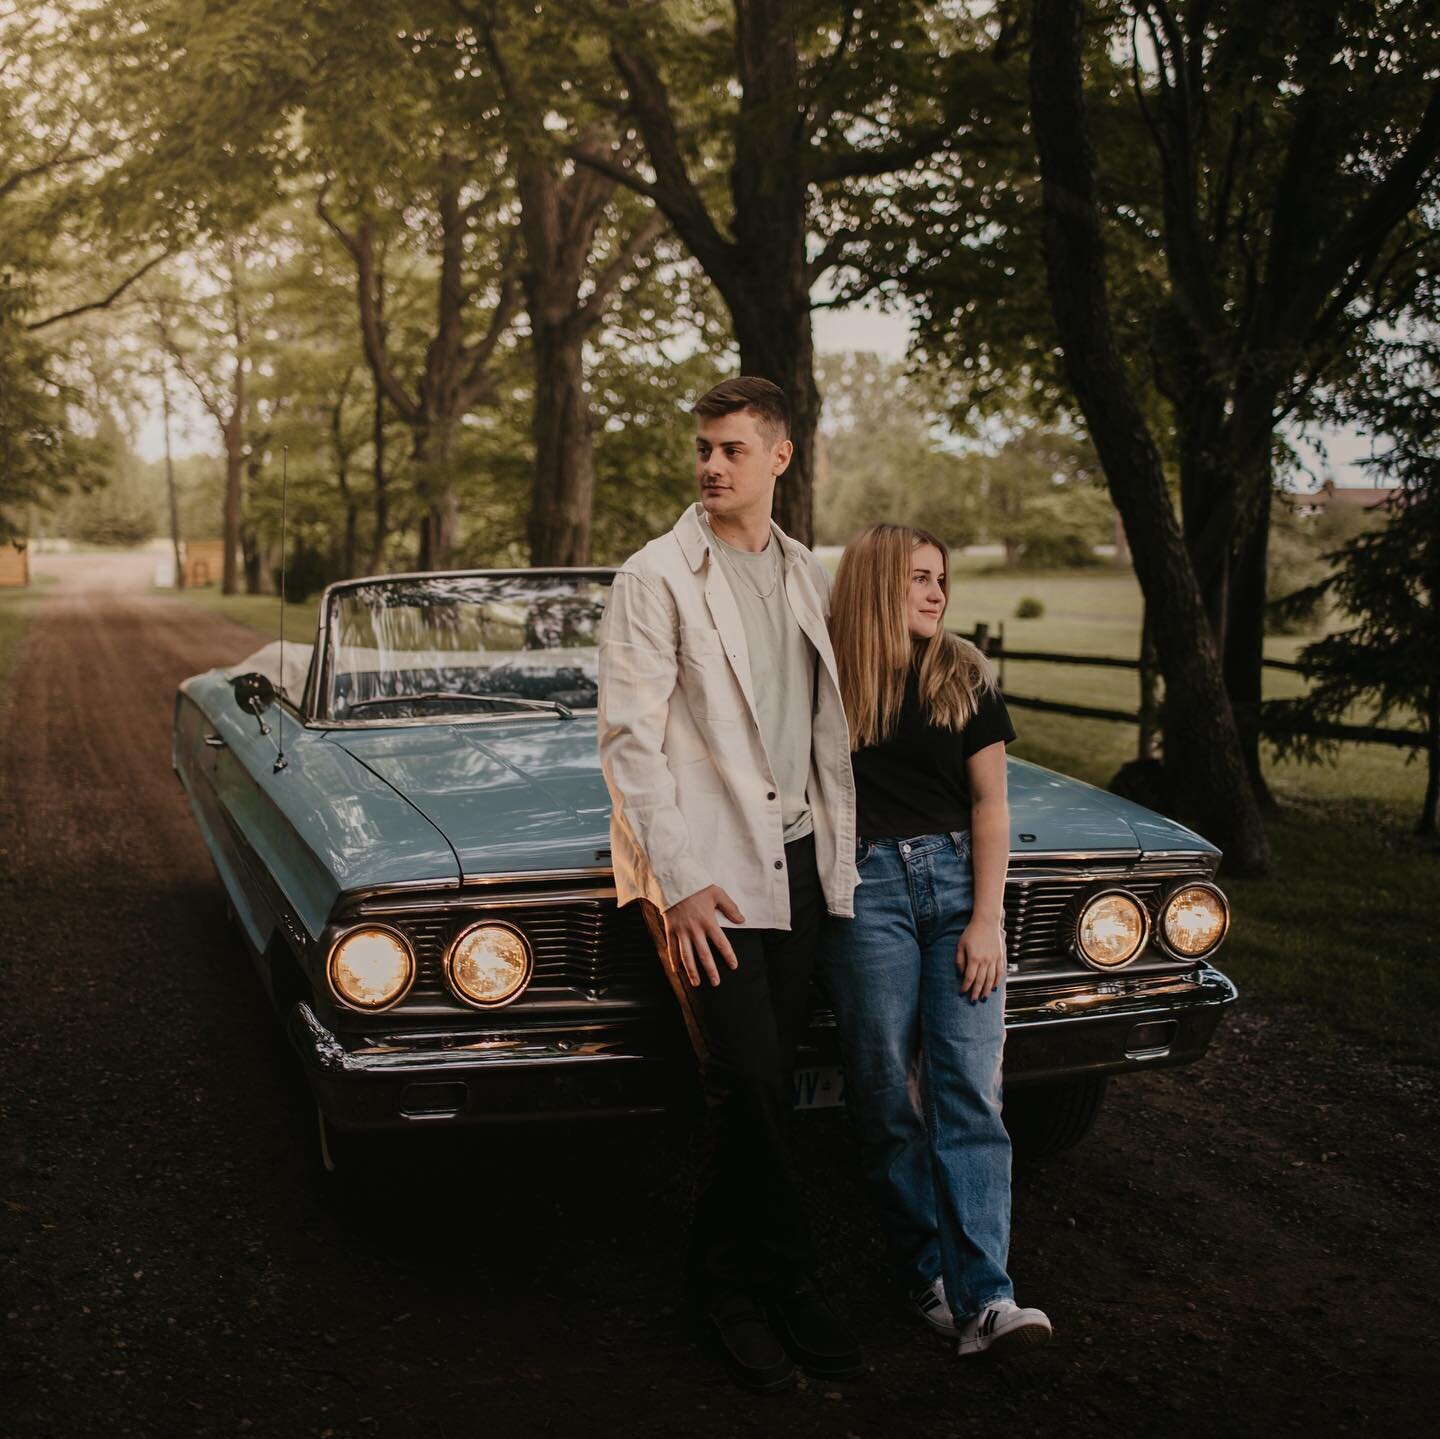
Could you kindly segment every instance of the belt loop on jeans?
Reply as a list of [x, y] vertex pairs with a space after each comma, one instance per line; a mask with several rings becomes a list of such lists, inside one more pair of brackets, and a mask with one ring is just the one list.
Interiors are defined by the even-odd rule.
[[970, 846], [970, 830], [950, 831], [950, 836], [957, 858], [966, 859]]

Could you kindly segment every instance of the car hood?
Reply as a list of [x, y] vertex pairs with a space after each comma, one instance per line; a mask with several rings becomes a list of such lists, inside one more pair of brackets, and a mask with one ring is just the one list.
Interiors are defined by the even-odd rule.
[[1211, 844], [1184, 826], [1142, 806], [1072, 778], [1013, 757], [1008, 762], [1008, 789], [1012, 826], [1012, 854], [1017, 860], [1028, 854], [1084, 853], [1113, 850], [1136, 854], [1174, 851], [1218, 853]]
[[[403, 796], [446, 836], [465, 875], [590, 867], [608, 860], [610, 799], [598, 763], [594, 715], [566, 721], [542, 719], [499, 725], [432, 725], [372, 731], [332, 731], [329, 737]], [[1013, 856], [1096, 852], [1126, 855], [1172, 850], [1213, 852], [1213, 847], [1185, 827], [1112, 794], [1022, 760], [1010, 758], [1008, 770]]]
[[595, 722], [592, 715], [567, 721], [546, 718], [501, 725], [431, 725], [372, 731], [331, 731], [329, 738], [393, 787], [446, 836], [465, 875], [592, 867], [609, 859], [609, 797], [598, 763]]

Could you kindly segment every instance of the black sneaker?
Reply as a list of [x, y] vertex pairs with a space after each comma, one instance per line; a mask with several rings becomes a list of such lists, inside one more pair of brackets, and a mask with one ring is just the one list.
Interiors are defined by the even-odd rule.
[[795, 1368], [790, 1358], [772, 1330], [761, 1308], [747, 1296], [738, 1295], [713, 1306], [707, 1311], [706, 1322], [717, 1337], [731, 1377], [738, 1386], [757, 1393], [771, 1393], [789, 1387], [795, 1379]]
[[800, 1281], [771, 1299], [767, 1310], [773, 1332], [793, 1358], [809, 1373], [822, 1378], [843, 1379], [857, 1377], [864, 1369], [863, 1353], [855, 1336], [835, 1314], [814, 1281]]

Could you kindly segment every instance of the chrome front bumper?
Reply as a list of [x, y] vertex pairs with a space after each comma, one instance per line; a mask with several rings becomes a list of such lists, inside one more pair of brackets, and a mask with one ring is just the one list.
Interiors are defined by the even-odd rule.
[[685, 1072], [677, 1067], [674, 1038], [651, 1020], [568, 1025], [558, 1029], [516, 1030], [504, 1035], [442, 1034], [391, 1036], [376, 1040], [342, 1038], [325, 1026], [308, 1003], [298, 1002], [290, 1011], [287, 1028], [326, 1119], [343, 1129], [376, 1129], [435, 1123], [475, 1124], [583, 1117], [599, 1118], [661, 1113], [678, 1106]]
[[[695, 1093], [694, 1070], [672, 1011], [552, 1028], [514, 1029], [504, 1034], [417, 1034], [363, 1038], [340, 1037], [325, 1026], [308, 1003], [300, 1002], [289, 1012], [288, 1031], [328, 1120], [346, 1129], [392, 1128], [417, 1124], [475, 1124], [658, 1113], [682, 1107]], [[1202, 966], [1185, 974], [1076, 977], [1045, 984], [1013, 982], [1007, 995], [1004, 1077], [1008, 1086], [1191, 1063], [1203, 1055], [1225, 1010], [1238, 996], [1232, 981], [1213, 968]], [[796, 1060], [803, 1067], [839, 1063], [832, 1018], [821, 1014]]]
[[1225, 975], [1205, 964], [1183, 974], [1094, 976], [1094, 984], [1073, 979], [1046, 985], [1013, 984], [1007, 996], [1004, 1074], [1007, 1086], [1190, 1063], [1202, 1057], [1227, 1007], [1236, 1001], [1239, 991]]

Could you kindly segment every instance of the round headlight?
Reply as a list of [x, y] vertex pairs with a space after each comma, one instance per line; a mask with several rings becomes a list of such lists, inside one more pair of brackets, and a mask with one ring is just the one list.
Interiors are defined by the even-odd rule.
[[1199, 959], [1214, 950], [1225, 937], [1229, 921], [1228, 904], [1221, 891], [1207, 884], [1191, 884], [1176, 890], [1166, 902], [1161, 914], [1161, 930], [1166, 947], [1176, 956], [1185, 959]]
[[490, 1008], [506, 1004], [518, 996], [528, 983], [533, 971], [533, 956], [529, 942], [520, 930], [503, 922], [488, 920], [474, 924], [463, 931], [452, 944], [446, 956], [446, 977], [453, 992], [466, 1003], [479, 1007]]
[[1135, 897], [1124, 891], [1108, 890], [1091, 898], [1080, 911], [1076, 925], [1075, 944], [1081, 958], [1092, 967], [1105, 970], [1116, 969], [1129, 963], [1139, 954], [1148, 937], [1149, 914]]
[[351, 930], [340, 937], [332, 947], [327, 967], [331, 987], [336, 996], [347, 1005], [367, 1011], [379, 1011], [393, 1006], [407, 993], [415, 977], [415, 960], [409, 944], [399, 931], [383, 925], [365, 925]]

